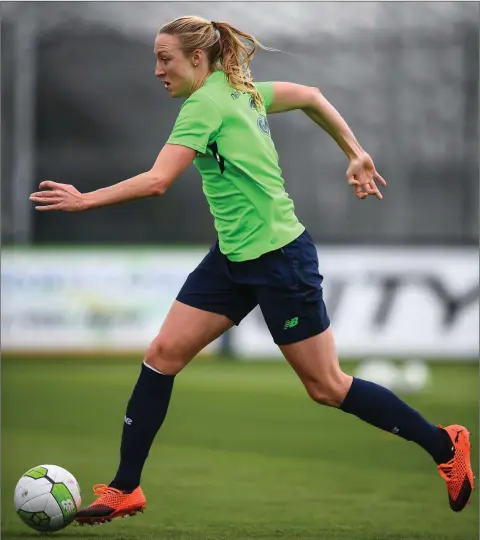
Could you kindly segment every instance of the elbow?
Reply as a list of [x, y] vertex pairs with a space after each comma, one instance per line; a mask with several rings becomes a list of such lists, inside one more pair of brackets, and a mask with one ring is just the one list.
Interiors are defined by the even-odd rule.
[[305, 104], [304, 109], [308, 110], [314, 108], [318, 104], [319, 100], [322, 96], [322, 94], [319, 88], [317, 87], [307, 87], [305, 99]]
[[169, 183], [162, 177], [157, 176], [153, 176], [152, 178], [151, 191], [151, 195], [154, 196], [162, 196], [167, 192], [169, 185]]
[[155, 184], [155, 185], [152, 190], [152, 196], [163, 196], [167, 191], [168, 187], [162, 183], [158, 183], [160, 184]]

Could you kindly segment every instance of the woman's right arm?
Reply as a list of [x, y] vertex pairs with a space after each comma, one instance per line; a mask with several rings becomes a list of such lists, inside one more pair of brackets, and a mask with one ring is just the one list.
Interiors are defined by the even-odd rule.
[[371, 194], [375, 194], [380, 200], [382, 197], [375, 183], [377, 179], [381, 184], [386, 185], [385, 181], [377, 172], [370, 156], [364, 151], [346, 122], [336, 109], [328, 101], [317, 88], [286, 82], [273, 82], [273, 97], [267, 111], [268, 114], [284, 112], [292, 110], [301, 110], [334, 139], [350, 161], [347, 173], [348, 184], [355, 186], [356, 195], [360, 198], [364, 198]]

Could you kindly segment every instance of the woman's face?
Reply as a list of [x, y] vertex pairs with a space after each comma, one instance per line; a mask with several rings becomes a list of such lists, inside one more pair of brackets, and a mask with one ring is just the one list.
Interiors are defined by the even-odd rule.
[[179, 38], [175, 35], [159, 34], [155, 41], [154, 51], [156, 56], [156, 61], [155, 76], [159, 78], [164, 82], [165, 87], [172, 98], [190, 96], [195, 86], [196, 72], [194, 64], [198, 63], [199, 59], [195, 60], [194, 55], [190, 57], [185, 56], [180, 44]]

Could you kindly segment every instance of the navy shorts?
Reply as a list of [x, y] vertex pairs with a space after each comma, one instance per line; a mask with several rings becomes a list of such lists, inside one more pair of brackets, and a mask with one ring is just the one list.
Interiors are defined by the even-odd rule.
[[211, 247], [209, 252], [194, 271], [188, 277], [177, 297], [179, 302], [207, 311], [225, 315], [236, 325], [259, 304], [267, 325], [275, 343], [281, 345], [297, 342], [321, 333], [329, 327], [330, 322], [323, 299], [322, 282], [323, 278], [319, 273], [317, 251], [314, 243], [308, 232], [304, 231], [299, 237], [282, 248], [266, 253], [256, 259], [240, 262], [233, 262], [220, 252], [218, 241]]

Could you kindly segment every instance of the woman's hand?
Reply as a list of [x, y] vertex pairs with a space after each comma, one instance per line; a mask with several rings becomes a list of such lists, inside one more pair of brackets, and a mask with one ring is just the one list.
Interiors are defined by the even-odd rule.
[[82, 211], [87, 209], [87, 205], [83, 194], [78, 191], [74, 186], [50, 181], [42, 181], [39, 186], [41, 191], [30, 194], [30, 200], [36, 203], [41, 203], [41, 206], [35, 206], [35, 210], [43, 211], [58, 210], [68, 212], [73, 212]]
[[371, 158], [367, 153], [364, 153], [359, 156], [352, 158], [346, 173], [348, 184], [354, 187], [356, 197], [364, 199], [371, 195], [375, 195], [380, 200], [383, 198], [376, 184], [376, 180], [385, 187], [387, 185], [386, 181], [379, 175]]

